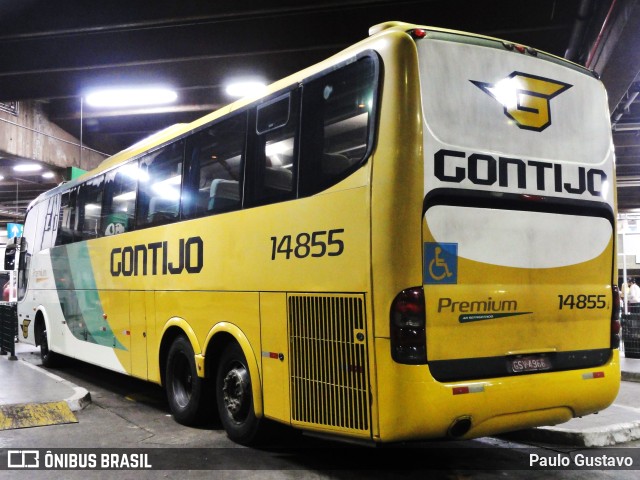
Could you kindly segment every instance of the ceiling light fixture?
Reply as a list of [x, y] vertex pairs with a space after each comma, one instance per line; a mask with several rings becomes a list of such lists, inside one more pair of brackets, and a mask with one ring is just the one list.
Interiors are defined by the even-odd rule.
[[42, 177], [46, 179], [50, 179], [55, 177], [55, 174], [52, 172], [46, 172], [42, 174]]
[[225, 92], [230, 96], [238, 98], [243, 97], [249, 96], [258, 95], [262, 93], [266, 90], [266, 86], [264, 83], [256, 81], [248, 81], [244, 82], [231, 83], [227, 86]]
[[86, 96], [86, 102], [89, 106], [98, 108], [131, 107], [165, 104], [175, 102], [178, 97], [176, 92], [167, 88], [114, 88], [94, 91]]
[[38, 171], [42, 169], [42, 166], [37, 164], [18, 164], [13, 167], [13, 170], [17, 172], [34, 172]]

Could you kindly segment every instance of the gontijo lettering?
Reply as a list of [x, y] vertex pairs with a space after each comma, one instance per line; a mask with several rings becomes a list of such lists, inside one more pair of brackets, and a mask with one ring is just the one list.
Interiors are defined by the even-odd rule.
[[181, 274], [185, 271], [190, 274], [199, 273], [203, 267], [204, 245], [202, 238], [198, 236], [185, 239], [180, 239], [176, 242], [162, 241], [123, 247], [112, 248], [110, 259], [110, 272], [113, 277], [122, 276], [173, 275]]
[[[602, 197], [604, 186], [607, 181], [607, 176], [605, 172], [599, 169], [592, 168], [588, 169], [583, 166], [564, 165], [555, 163], [507, 157], [501, 157], [497, 159], [490, 155], [479, 153], [466, 154], [466, 152], [442, 149], [434, 154], [434, 175], [443, 182], [460, 183], [467, 180], [476, 185], [493, 186], [497, 184], [501, 187], [516, 187], [520, 189], [534, 188], [540, 192], [567, 193], [577, 195], [581, 195], [587, 191], [594, 197]], [[509, 171], [513, 169], [516, 173], [516, 185], [510, 184]]]

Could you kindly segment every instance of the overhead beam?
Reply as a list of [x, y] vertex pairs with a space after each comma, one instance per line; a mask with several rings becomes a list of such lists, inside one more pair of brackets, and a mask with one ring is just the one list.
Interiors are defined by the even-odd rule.
[[636, 0], [626, 0], [618, 3], [618, 8], [609, 31], [609, 36], [598, 53], [597, 59], [590, 67], [599, 72], [608, 92], [609, 108], [612, 113], [620, 103], [633, 82], [640, 71], [640, 2]]
[[617, 147], [640, 147], [640, 133], [628, 133], [618, 134], [617, 135], [615, 131], [613, 135], [614, 142]]
[[[122, 119], [123, 117], [145, 115], [159, 115], [172, 113], [195, 112], [209, 112], [221, 108], [220, 104], [180, 104], [180, 105], [146, 108], [124, 109], [118, 109], [103, 111], [84, 111], [82, 114], [78, 111], [73, 112], [66, 115], [57, 115], [50, 118], [54, 121], [69, 120], [85, 120], [106, 118], [117, 117]], [[126, 117], [123, 121], [126, 121]]]

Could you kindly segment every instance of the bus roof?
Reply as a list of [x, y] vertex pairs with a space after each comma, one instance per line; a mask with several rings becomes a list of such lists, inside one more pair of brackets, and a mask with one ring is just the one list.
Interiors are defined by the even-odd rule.
[[[30, 204], [28, 210], [38, 201], [60, 191], [80, 183], [94, 176], [111, 169], [156, 147], [162, 146], [173, 139], [186, 134], [233, 111], [237, 110], [301, 81], [308, 77], [321, 72], [334, 65], [343, 62], [357, 53], [367, 50], [380, 37], [399, 33], [406, 34], [418, 30], [424, 30], [430, 39], [473, 44], [492, 48], [511, 49], [516, 47], [515, 43], [492, 37], [467, 32], [395, 21], [389, 21], [372, 26], [369, 30], [369, 36], [323, 61], [270, 84], [265, 92], [254, 96], [247, 96], [187, 124], [176, 124], [159, 131], [102, 161], [96, 168], [69, 182], [60, 185], [49, 191], [42, 194]], [[545, 60], [560, 64], [591, 76], [597, 76], [594, 72], [567, 60], [529, 47], [517, 44], [517, 48], [524, 48], [530, 54]]]

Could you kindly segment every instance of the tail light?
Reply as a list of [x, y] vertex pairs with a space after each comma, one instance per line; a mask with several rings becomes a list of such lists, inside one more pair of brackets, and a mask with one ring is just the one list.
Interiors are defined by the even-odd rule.
[[426, 322], [424, 292], [422, 287], [415, 287], [401, 291], [395, 298], [392, 304], [390, 314], [391, 353], [393, 360], [399, 363], [415, 365], [420, 364], [426, 364], [426, 341], [425, 326]]
[[611, 348], [619, 348], [620, 344], [620, 294], [617, 285], [612, 285], [612, 293], [611, 326]]

